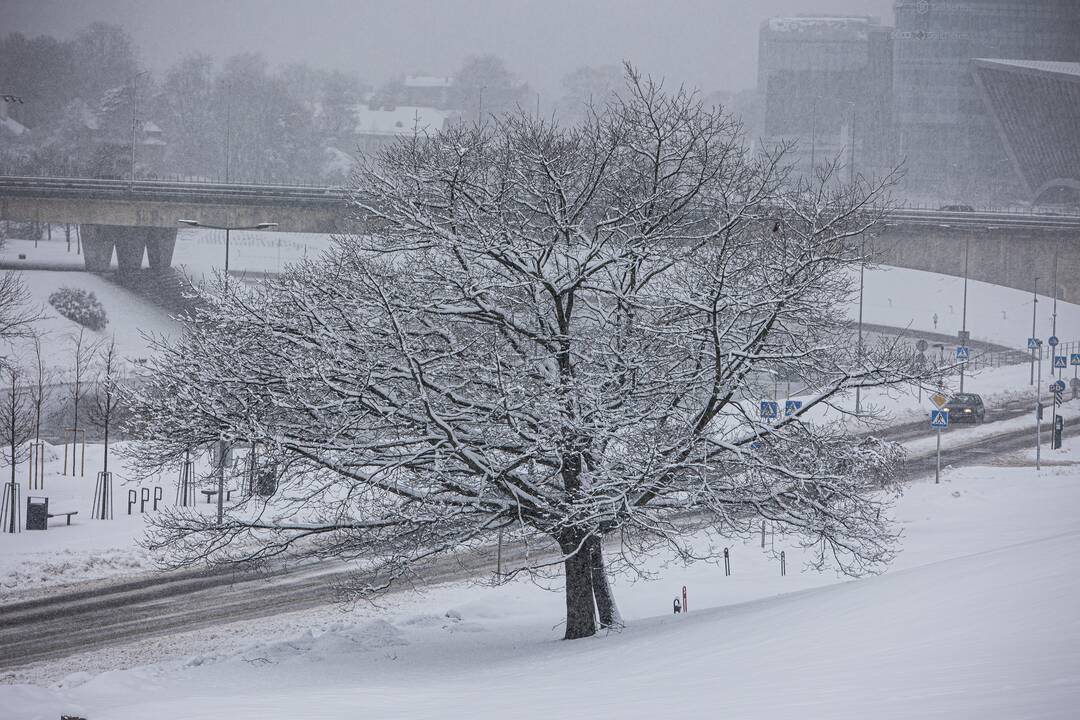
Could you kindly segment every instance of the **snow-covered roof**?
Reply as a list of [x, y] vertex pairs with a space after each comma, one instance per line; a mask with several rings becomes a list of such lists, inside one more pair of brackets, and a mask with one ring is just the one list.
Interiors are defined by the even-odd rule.
[[826, 33], [850, 33], [863, 34], [872, 28], [880, 26], [880, 20], [871, 17], [796, 16], [798, 17], [776, 17], [766, 20], [765, 25], [770, 32], [781, 33], [821, 34]]
[[448, 77], [443, 77], [419, 75], [410, 75], [405, 77], [404, 85], [407, 87], [449, 87], [453, 85], [452, 79]]
[[9, 132], [14, 135], [19, 136], [30, 131], [30, 130], [17, 121], [10, 117], [5, 116], [0, 118], [0, 127], [3, 127], [5, 131]]
[[449, 112], [432, 108], [411, 106], [398, 106], [391, 109], [372, 110], [366, 104], [354, 107], [354, 116], [356, 120], [355, 133], [359, 135], [405, 135], [413, 133], [415, 128], [432, 132], [442, 129], [450, 114]]
[[1029, 60], [997, 59], [986, 58], [976, 60], [977, 63], [1000, 66], [1007, 68], [1025, 69], [1062, 75], [1074, 76], [1080, 78], [1080, 62], [1044, 61]]

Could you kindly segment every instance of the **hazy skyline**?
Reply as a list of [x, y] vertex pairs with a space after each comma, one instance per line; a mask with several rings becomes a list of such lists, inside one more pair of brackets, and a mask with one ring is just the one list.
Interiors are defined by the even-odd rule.
[[755, 86], [760, 21], [776, 15], [813, 14], [872, 15], [891, 25], [893, 0], [679, 0], [664, 3], [636, 0], [524, 0], [518, 3], [495, 0], [450, 0], [443, 2], [416, 0], [189, 0], [182, 2], [155, 0], [0, 0], [0, 27], [3, 31], [68, 39], [91, 22], [100, 21], [122, 25], [138, 45], [141, 62], [158, 74], [186, 55], [202, 51], [219, 59], [241, 52], [259, 52], [274, 64], [301, 62], [317, 67], [346, 69], [375, 85], [403, 73], [452, 74], [468, 54], [494, 53], [505, 60], [509, 69], [544, 93], [558, 92], [560, 78], [581, 65], [614, 64], [626, 58], [651, 74], [694, 85], [705, 91], [746, 89]]

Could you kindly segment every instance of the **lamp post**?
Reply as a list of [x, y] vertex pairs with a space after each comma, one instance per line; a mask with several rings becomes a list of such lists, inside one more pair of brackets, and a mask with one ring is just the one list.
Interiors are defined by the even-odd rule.
[[135, 170], [136, 140], [137, 114], [137, 81], [139, 76], [147, 74], [149, 71], [142, 71], [132, 76], [132, 109], [131, 152], [130, 175], [130, 188], [133, 189]]
[[[1037, 295], [1037, 284], [1039, 277], [1035, 276], [1033, 284], [1033, 309], [1031, 338], [1036, 338], [1036, 319], [1038, 298]], [[1035, 385], [1036, 348], [1032, 347], [1030, 380], [1028, 384]]]
[[[862, 329], [863, 321], [863, 306], [864, 284], [865, 258], [865, 236], [860, 236], [860, 273], [859, 296], [858, 326], [857, 357], [861, 368], [861, 360], [863, 344], [863, 333]], [[857, 416], [861, 414], [861, 386], [856, 386], [856, 394], [855, 413]]]
[[224, 276], [224, 286], [226, 293], [228, 289], [229, 265], [229, 249], [230, 231], [235, 230], [266, 230], [277, 226], [278, 224], [274, 222], [264, 222], [249, 226], [221, 226], [202, 223], [194, 220], [178, 219], [178, 223], [192, 227], [201, 228], [223, 230], [225, 231], [225, 253]]
[[[970, 234], [965, 239], [964, 270], [963, 297], [962, 316], [961, 345], [967, 345], [966, 314], [967, 295], [968, 285], [968, 262], [969, 254]], [[959, 392], [964, 393], [964, 373], [966, 362], [960, 364], [960, 377]]]

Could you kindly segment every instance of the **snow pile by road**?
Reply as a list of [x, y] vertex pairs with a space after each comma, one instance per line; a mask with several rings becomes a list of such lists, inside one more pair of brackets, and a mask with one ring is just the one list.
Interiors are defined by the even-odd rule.
[[[122, 670], [122, 648], [94, 658], [99, 672], [70, 671], [81, 666], [77, 657], [37, 669], [58, 681], [0, 686], [0, 707], [26, 720], [76, 713], [95, 719], [123, 720], [149, 717], [218, 718], [504, 718], [546, 718], [585, 715], [626, 718], [800, 717], [843, 719], [937, 717], [1068, 718], [1080, 704], [1080, 532], [1073, 517], [1080, 495], [1080, 440], [1054, 456], [1070, 463], [1036, 472], [1030, 467], [961, 469], [946, 473], [942, 484], [918, 483], [909, 487], [896, 512], [905, 533], [904, 552], [886, 575], [850, 582], [801, 570], [798, 551], [788, 547], [788, 576], [780, 577], [776, 555], [753, 542], [732, 547], [732, 576], [712, 565], [652, 565], [660, 580], [617, 583], [617, 593], [630, 626], [622, 632], [582, 641], [558, 641], [562, 597], [523, 581], [492, 589], [457, 583], [435, 588], [424, 595], [394, 595], [380, 608], [300, 613], [175, 637], [164, 648], [187, 655]], [[687, 584], [691, 613], [671, 616], [670, 602]]]

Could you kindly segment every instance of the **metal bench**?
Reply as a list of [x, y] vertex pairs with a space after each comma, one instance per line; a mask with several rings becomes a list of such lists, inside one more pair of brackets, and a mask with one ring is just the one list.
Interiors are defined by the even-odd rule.
[[78, 511], [72, 511], [70, 512], [63, 512], [49, 513], [46, 517], [50, 518], [62, 516], [66, 516], [66, 524], [70, 526], [71, 522], [71, 516], [78, 513]]

